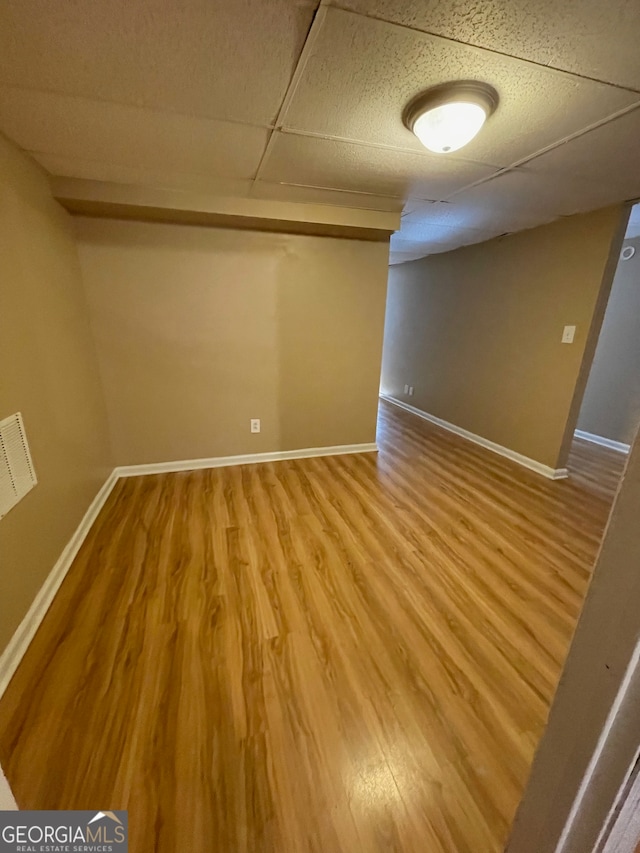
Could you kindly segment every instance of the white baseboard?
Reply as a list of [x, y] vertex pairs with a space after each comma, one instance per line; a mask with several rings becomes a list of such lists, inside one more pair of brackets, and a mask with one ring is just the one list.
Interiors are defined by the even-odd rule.
[[550, 467], [462, 428], [425, 412], [395, 398], [385, 395], [380, 397], [388, 402], [414, 414], [421, 418], [517, 463], [524, 467], [552, 480], [565, 479], [568, 475], [567, 468], [554, 469]]
[[32, 604], [0, 658], [0, 697], [2, 696], [42, 621], [65, 577], [85, 538], [117, 481], [117, 476], [114, 470], [109, 476], [95, 497], [52, 570], [37, 594]]
[[298, 449], [299, 450], [269, 452], [232, 456], [205, 458], [167, 462], [125, 466], [116, 467], [115, 472], [118, 477], [128, 477], [162, 473], [178, 472], [203, 469], [272, 462], [315, 457], [361, 453], [374, 452], [378, 450], [376, 443], [361, 444]]
[[630, 450], [630, 445], [625, 443], [616, 441], [594, 434], [584, 431], [576, 429], [574, 433], [576, 437], [611, 449], [623, 453], [628, 454]]

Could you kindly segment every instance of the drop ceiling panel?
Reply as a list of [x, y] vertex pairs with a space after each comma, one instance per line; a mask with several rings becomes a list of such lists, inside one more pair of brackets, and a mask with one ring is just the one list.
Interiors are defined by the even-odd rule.
[[391, 250], [395, 251], [414, 252], [421, 252], [423, 256], [428, 254], [429, 247], [448, 239], [451, 235], [444, 229], [440, 229], [436, 227], [428, 237], [424, 232], [422, 239], [406, 237], [403, 236], [402, 232], [397, 232], [392, 235], [390, 242]]
[[[603, 182], [571, 179], [557, 174], [536, 174], [525, 166], [503, 174], [492, 180], [456, 194], [449, 199], [451, 203], [443, 212], [443, 217], [455, 218], [471, 227], [479, 229], [498, 229], [498, 233], [510, 232], [540, 225], [562, 216], [593, 210], [616, 202], [620, 196]], [[402, 219], [403, 223], [420, 217], [420, 211], [415, 211]]]
[[261, 177], [268, 181], [328, 188], [402, 198], [409, 194], [423, 198], [438, 199], [472, 182], [488, 176], [496, 171], [492, 167], [460, 159], [446, 158], [433, 155], [379, 148], [316, 137], [279, 133], [275, 141], [267, 162], [261, 171]]
[[62, 0], [5, 0], [0, 7], [0, 82], [19, 86], [223, 119], [241, 120], [259, 124], [273, 121], [280, 106], [310, 26], [316, 4], [313, 0], [238, 0], [231, 2], [199, 0], [94, 0], [84, 3]]
[[449, 241], [462, 236], [479, 243], [493, 234], [492, 229], [471, 228], [462, 224], [445, 224], [431, 220], [412, 216], [403, 218], [400, 231], [393, 236], [397, 239], [423, 243], [431, 241], [445, 240]]
[[[494, 228], [500, 233], [511, 232], [531, 227], [551, 221], [560, 215], [560, 189], [555, 193], [553, 189], [524, 171], [518, 171], [504, 174], [492, 181], [463, 191], [455, 196], [451, 200], [453, 210], [447, 215], [455, 215], [475, 229]], [[407, 218], [411, 219], [419, 214], [412, 214]]]
[[401, 230], [391, 236], [391, 252], [410, 252], [422, 257], [438, 252], [448, 251], [466, 245], [482, 242], [497, 235], [492, 231], [487, 231], [459, 228], [451, 228], [431, 223], [415, 221], [408, 224], [403, 218]]
[[640, 89], [640, 66], [638, 62], [638, 44], [640, 40], [640, 17], [636, 0], [534, 0], [483, 0], [482, 4], [475, 0], [339, 0], [336, 5], [411, 27], [530, 60], [601, 80]]
[[506, 166], [639, 100], [637, 94], [482, 50], [339, 10], [330, 9], [285, 118], [287, 128], [417, 150], [420, 144], [402, 124], [401, 113], [406, 103], [419, 92], [435, 84], [463, 78], [484, 80], [497, 88], [501, 100], [497, 111], [479, 135], [464, 150], [465, 158], [494, 165]]
[[551, 178], [555, 181], [571, 180], [576, 184], [584, 184], [585, 196], [590, 185], [597, 181], [608, 203], [621, 199], [630, 199], [640, 197], [640, 109], [634, 111], [571, 141], [527, 163], [526, 169], [543, 178]]
[[443, 204], [443, 206], [447, 202], [427, 201], [409, 196], [404, 202], [402, 212], [402, 218], [413, 212], [420, 210], [425, 210], [429, 206], [433, 206]]
[[153, 169], [205, 176], [222, 176], [226, 178], [251, 178], [258, 166], [270, 132], [264, 128], [158, 112], [153, 110], [93, 101], [87, 99], [2, 87], [0, 91], [0, 125], [5, 133], [22, 147], [29, 151], [99, 164], [126, 166], [135, 171]]
[[465, 204], [457, 201], [458, 196], [453, 196], [450, 202], [426, 203], [414, 198], [408, 200], [402, 218], [402, 228], [408, 231], [417, 223], [426, 223], [455, 229], [476, 230], [484, 233], [488, 232], [503, 233], [504, 218], [499, 211], [495, 211], [496, 215], [492, 215], [492, 211], [480, 205], [472, 204]]

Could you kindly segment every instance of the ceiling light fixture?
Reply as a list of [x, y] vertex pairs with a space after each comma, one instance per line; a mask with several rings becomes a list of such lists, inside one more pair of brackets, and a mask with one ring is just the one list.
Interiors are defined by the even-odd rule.
[[458, 150], [470, 142], [478, 133], [486, 120], [495, 110], [498, 104], [498, 95], [495, 89], [487, 84], [475, 81], [457, 81], [433, 87], [416, 96], [405, 108], [403, 116], [404, 123], [418, 138], [425, 147], [434, 153], [447, 153]]

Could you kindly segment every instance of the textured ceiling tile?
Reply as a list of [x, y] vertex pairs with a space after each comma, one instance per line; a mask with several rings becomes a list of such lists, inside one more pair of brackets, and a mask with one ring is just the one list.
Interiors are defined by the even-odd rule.
[[[551, 221], [561, 215], [562, 207], [562, 189], [558, 186], [556, 195], [553, 188], [523, 170], [518, 170], [501, 175], [493, 180], [460, 192], [451, 198], [451, 203], [444, 215], [467, 223], [471, 227], [479, 229], [499, 228], [501, 233], [515, 231]], [[411, 214], [410, 219], [418, 214]]]
[[416, 216], [402, 218], [401, 228], [396, 237], [402, 240], [417, 241], [421, 242], [438, 239], [451, 240], [462, 234], [471, 234], [479, 241], [485, 239], [489, 229], [474, 229], [462, 224], [445, 224], [428, 219], [424, 219]]
[[[446, 202], [426, 204], [417, 199], [412, 199], [402, 218], [403, 228], [410, 228], [415, 223], [428, 223], [455, 229], [485, 231], [496, 228], [500, 218], [500, 210], [496, 218], [493, 211], [484, 209], [482, 205], [465, 205], [456, 201], [459, 196], [454, 196], [450, 202]], [[502, 233], [503, 229], [497, 233]]]
[[526, 169], [536, 175], [552, 177], [555, 183], [570, 179], [576, 187], [576, 195], [582, 184], [587, 198], [593, 191], [591, 185], [597, 182], [606, 204], [621, 199], [632, 199], [640, 196], [640, 109], [630, 113], [583, 135], [527, 163]]
[[[618, 193], [604, 182], [571, 179], [565, 175], [535, 173], [525, 166], [502, 175], [492, 180], [452, 196], [443, 217], [454, 217], [474, 228], [481, 229], [499, 229], [499, 233], [513, 232], [549, 222], [559, 217], [589, 211], [612, 204], [621, 199]], [[416, 211], [403, 218], [403, 223], [419, 217], [420, 213]]]
[[391, 238], [391, 252], [420, 252], [422, 256], [438, 251], [448, 251], [466, 245], [482, 242], [497, 235], [493, 229], [477, 230], [458, 227], [448, 227], [430, 222], [416, 220], [409, 222], [403, 219], [400, 231], [393, 234]]
[[404, 217], [418, 210], [423, 210], [432, 205], [437, 205], [442, 203], [434, 200], [426, 200], [418, 198], [408, 197], [404, 203], [402, 212], [402, 216]]
[[407, 195], [436, 199], [493, 173], [495, 168], [459, 159], [445, 158], [435, 155], [397, 151], [319, 138], [282, 133], [278, 136], [260, 176], [269, 182], [282, 182], [403, 198]]
[[483, 221], [475, 215], [473, 211], [468, 211], [460, 205], [455, 203], [456, 196], [454, 194], [451, 201], [426, 201], [422, 199], [411, 197], [406, 200], [401, 217], [402, 223], [425, 222], [453, 229], [474, 230], [486, 232], [486, 227]]
[[404, 106], [417, 93], [430, 86], [451, 80], [470, 78], [487, 81], [497, 89], [500, 97], [499, 107], [480, 133], [464, 150], [464, 157], [485, 163], [506, 166], [639, 100], [638, 95], [531, 64], [331, 8], [285, 118], [285, 125], [293, 129], [407, 148], [419, 148], [420, 144], [402, 124], [401, 116]]
[[640, 89], [640, 66], [638, 62], [638, 44], [640, 40], [640, 17], [636, 0], [531, 0], [407, 0], [337, 0], [336, 5], [418, 29], [609, 82]]
[[408, 236], [405, 237], [401, 230], [391, 235], [390, 246], [393, 251], [414, 251], [421, 250], [430, 241], [434, 243], [443, 238], [443, 234], [442, 229], [435, 228], [433, 233], [428, 237], [424, 232], [421, 239], [417, 238], [413, 239]]
[[255, 173], [268, 139], [269, 131], [261, 128], [159, 112], [153, 110], [4, 87], [0, 89], [0, 125], [5, 133], [26, 150], [107, 165], [118, 165], [145, 170], [154, 169], [206, 176], [222, 176], [226, 178], [250, 178]]
[[281, 104], [317, 6], [313, 0], [171, 0], [53, 0], [4, 0], [0, 7], [0, 82], [14, 85], [210, 117], [239, 120], [260, 124], [273, 121]]

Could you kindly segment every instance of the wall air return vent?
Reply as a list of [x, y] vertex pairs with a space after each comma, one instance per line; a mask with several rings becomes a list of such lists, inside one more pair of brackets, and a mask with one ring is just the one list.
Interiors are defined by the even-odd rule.
[[7, 514], [11, 508], [17, 504], [25, 494], [31, 490], [37, 481], [31, 458], [21, 414], [18, 413], [0, 421], [0, 518]]

